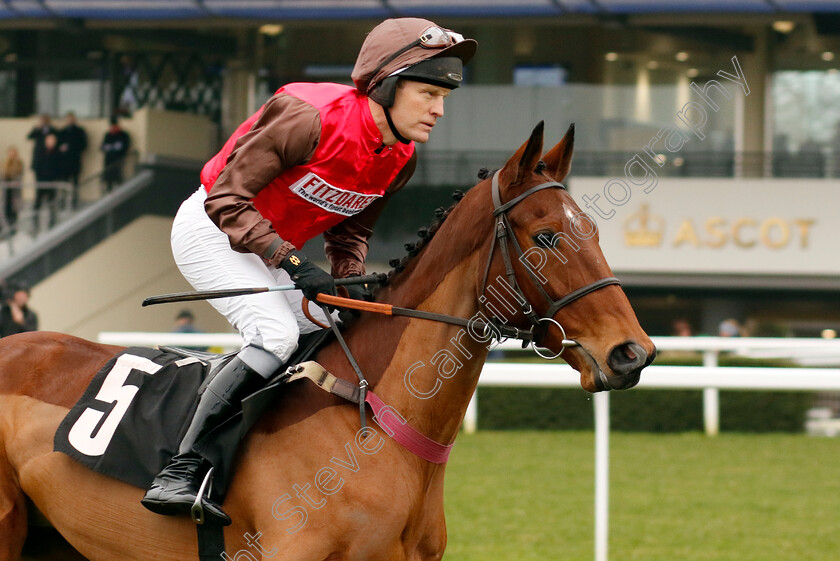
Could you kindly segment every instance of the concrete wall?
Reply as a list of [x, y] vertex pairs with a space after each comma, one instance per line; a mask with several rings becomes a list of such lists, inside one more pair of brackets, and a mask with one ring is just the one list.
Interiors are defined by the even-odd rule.
[[214, 126], [208, 117], [188, 113], [141, 109], [136, 112], [133, 117], [139, 137], [135, 146], [143, 155], [151, 154], [191, 160], [205, 161], [216, 153]]
[[187, 308], [194, 312], [198, 327], [207, 332], [232, 332], [231, 328], [225, 319], [206, 302], [179, 303], [142, 307], [141, 303], [147, 296], [192, 290], [174, 265], [169, 244], [170, 218], [146, 216], [139, 219], [102, 242], [44, 281], [33, 287], [31, 297], [31, 307], [38, 313], [42, 330], [57, 331], [95, 340], [101, 331], [171, 331], [175, 317], [181, 309]]

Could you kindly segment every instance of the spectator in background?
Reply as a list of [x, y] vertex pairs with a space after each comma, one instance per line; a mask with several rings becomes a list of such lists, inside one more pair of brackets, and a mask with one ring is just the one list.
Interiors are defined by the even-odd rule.
[[49, 135], [55, 135], [57, 131], [52, 125], [49, 115], [44, 114], [39, 117], [39, 123], [28, 134], [27, 138], [34, 141], [32, 156], [31, 167], [37, 174], [37, 170], [41, 163], [45, 149], [46, 139]]
[[738, 321], [732, 318], [730, 318], [723, 321], [719, 324], [718, 331], [718, 336], [723, 337], [740, 337], [742, 334], [742, 330], [740, 325]]
[[191, 311], [187, 309], [182, 309], [176, 317], [175, 321], [175, 325], [173, 329], [173, 333], [203, 333], [195, 324], [195, 318]]
[[3, 215], [5, 219], [5, 226], [11, 226], [16, 222], [21, 196], [20, 186], [24, 171], [24, 163], [20, 157], [16, 147], [12, 146], [7, 149], [6, 158], [4, 162], [0, 179], [3, 183]]
[[672, 327], [672, 336], [689, 337], [693, 335], [691, 325], [688, 320], [682, 319], [678, 319], [673, 322]]
[[[173, 329], [173, 333], [202, 333], [204, 332], [195, 325], [195, 319], [193, 313], [187, 309], [182, 309], [175, 318], [175, 325]], [[197, 350], [206, 351], [208, 347], [190, 346], [185, 346], [183, 347]]]
[[36, 331], [38, 328], [38, 319], [36, 313], [29, 308], [29, 289], [24, 285], [11, 285], [7, 290], [5, 296], [5, 301], [0, 310], [0, 337], [4, 337], [15, 334], [31, 331]]
[[81, 167], [81, 158], [88, 145], [87, 132], [77, 124], [74, 112], [68, 112], [66, 116], [66, 126], [58, 133], [59, 150], [62, 172], [62, 179], [72, 183], [73, 189], [72, 203], [74, 208], [78, 205], [78, 184]]
[[42, 184], [56, 182], [62, 180], [61, 163], [58, 146], [58, 139], [56, 134], [48, 134], [44, 140], [44, 150], [40, 157], [38, 166], [34, 168], [37, 184], [35, 205], [34, 207], [37, 212], [46, 205], [49, 211], [49, 215], [48, 224], [52, 225], [55, 215], [54, 209], [52, 207], [56, 197], [56, 185], [44, 185]]
[[100, 148], [104, 155], [104, 161], [103, 180], [106, 186], [106, 192], [110, 192], [115, 184], [120, 184], [123, 180], [123, 170], [125, 158], [129, 148], [130, 142], [130, 138], [128, 134], [120, 128], [117, 116], [112, 116], [110, 121], [111, 125], [104, 137]]

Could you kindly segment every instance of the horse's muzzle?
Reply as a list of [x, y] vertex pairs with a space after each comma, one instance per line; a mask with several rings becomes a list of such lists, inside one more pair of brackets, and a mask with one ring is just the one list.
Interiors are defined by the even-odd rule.
[[650, 354], [639, 344], [631, 341], [618, 345], [612, 349], [608, 356], [607, 363], [612, 372], [608, 375], [602, 372], [597, 376], [595, 382], [599, 390], [628, 389], [637, 385], [640, 379], [642, 369], [649, 365], [655, 357], [656, 353], [655, 347]]

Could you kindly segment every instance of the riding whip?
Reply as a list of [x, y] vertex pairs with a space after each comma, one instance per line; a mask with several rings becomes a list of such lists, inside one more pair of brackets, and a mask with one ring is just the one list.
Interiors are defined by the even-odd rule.
[[[240, 296], [279, 291], [287, 291], [296, 289], [295, 285], [279, 285], [277, 286], [235, 289], [184, 292], [148, 297], [143, 301], [142, 306], [146, 306], [164, 303], [170, 303], [213, 299]], [[381, 281], [380, 275], [373, 274], [364, 276], [356, 276], [339, 279], [335, 279], [335, 286], [341, 286], [372, 283], [377, 283]]]

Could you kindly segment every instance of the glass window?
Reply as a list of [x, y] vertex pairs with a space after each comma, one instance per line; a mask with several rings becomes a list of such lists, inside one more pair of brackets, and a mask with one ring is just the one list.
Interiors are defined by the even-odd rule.
[[97, 118], [103, 116], [104, 98], [104, 90], [102, 82], [94, 80], [69, 80], [60, 82], [46, 81], [38, 82], [36, 89], [37, 103], [37, 110], [38, 114], [63, 115], [71, 111], [75, 113], [78, 118]]
[[806, 143], [829, 146], [838, 140], [837, 127], [840, 122], [840, 71], [780, 71], [773, 74], [772, 85], [774, 135], [787, 145], [788, 150], [798, 151]]
[[773, 113], [772, 148], [774, 163], [774, 176], [796, 176], [811, 175], [820, 177], [826, 175], [837, 176], [840, 151], [840, 73], [835, 70], [811, 70], [807, 71], [780, 71], [773, 74], [772, 81], [772, 109]]
[[513, 80], [515, 85], [520, 86], [541, 86], [554, 87], [564, 85], [567, 81], [568, 71], [560, 65], [544, 65], [542, 66], [517, 66], [514, 70]]

